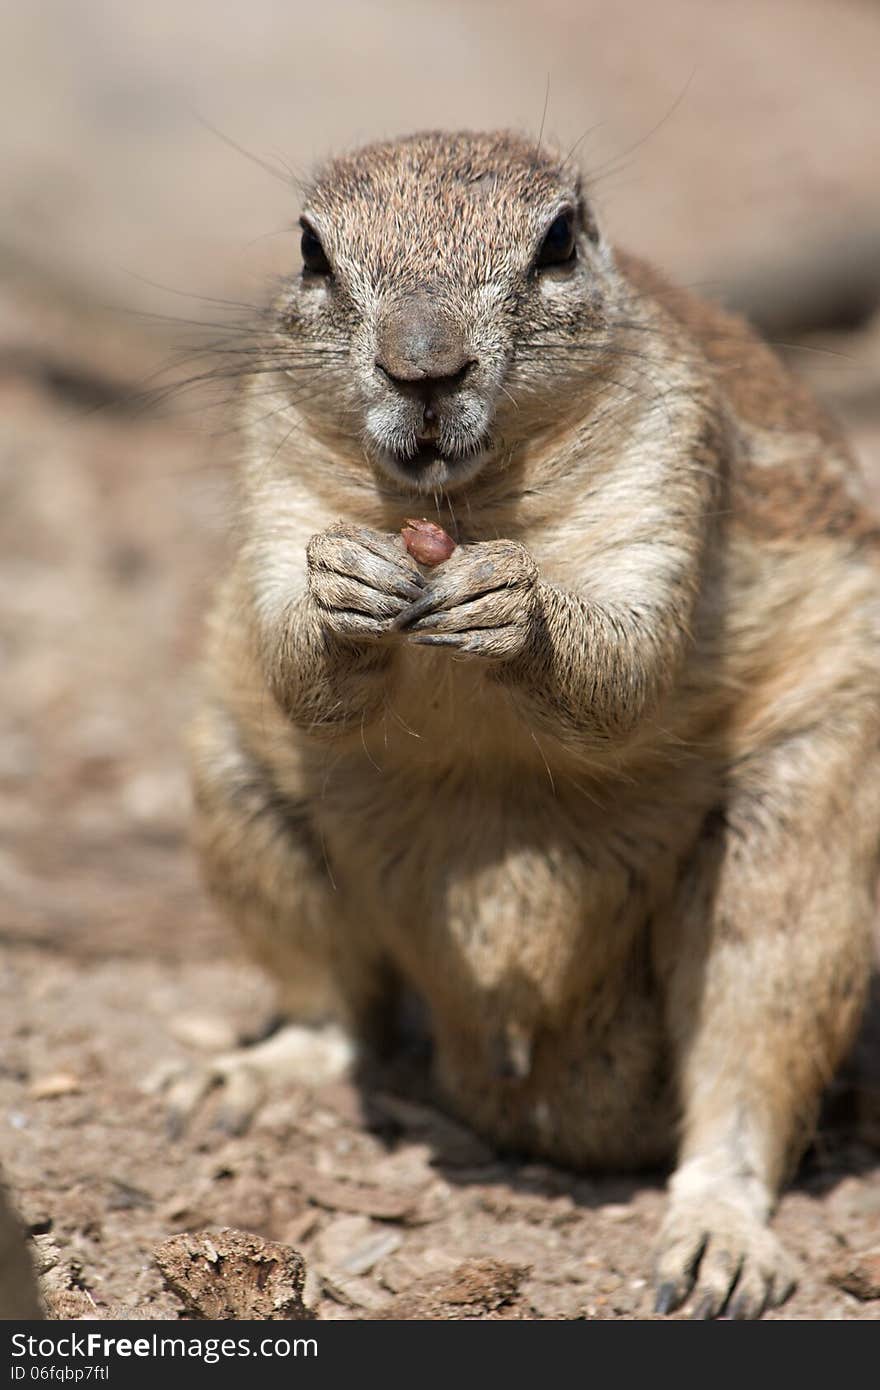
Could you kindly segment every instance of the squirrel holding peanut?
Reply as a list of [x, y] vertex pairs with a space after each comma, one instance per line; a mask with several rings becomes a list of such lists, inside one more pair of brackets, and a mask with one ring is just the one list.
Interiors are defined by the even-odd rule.
[[880, 535], [847, 449], [817, 405], [743, 322], [667, 283], [644, 263], [608, 245], [575, 168], [547, 148], [506, 133], [428, 133], [370, 146], [328, 163], [306, 193], [301, 258], [253, 339], [237, 409], [242, 444], [236, 553], [211, 618], [205, 692], [193, 737], [197, 840], [208, 886], [277, 983], [290, 1027], [253, 1051], [247, 1066], [314, 1075], [389, 1041], [401, 991], [417, 996], [430, 1019], [434, 1074], [445, 1104], [496, 1145], [583, 1170], [674, 1165], [654, 1269], [658, 1312], [691, 1302], [698, 1316], [756, 1317], [791, 1293], [796, 1266], [768, 1225], [778, 1191], [810, 1138], [821, 1093], [854, 1034], [866, 996], [880, 835]]

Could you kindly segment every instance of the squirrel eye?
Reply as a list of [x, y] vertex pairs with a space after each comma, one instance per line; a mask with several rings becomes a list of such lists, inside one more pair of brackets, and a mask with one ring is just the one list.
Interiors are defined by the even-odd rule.
[[573, 216], [569, 211], [559, 215], [550, 226], [541, 245], [535, 262], [536, 268], [567, 264], [575, 259], [576, 244], [573, 221]]
[[302, 224], [301, 253], [305, 269], [315, 274], [330, 275], [332, 271], [330, 263], [319, 238], [309, 224], [303, 221]]

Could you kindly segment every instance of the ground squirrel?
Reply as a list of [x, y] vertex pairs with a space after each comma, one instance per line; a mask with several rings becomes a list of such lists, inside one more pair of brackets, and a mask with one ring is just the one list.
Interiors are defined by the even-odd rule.
[[[880, 575], [877, 532], [847, 450], [813, 401], [743, 323], [671, 286], [640, 261], [609, 247], [578, 175], [567, 160], [512, 134], [425, 134], [371, 146], [329, 163], [306, 192], [301, 259], [245, 353], [239, 546], [211, 623], [208, 687], [194, 738], [198, 843], [210, 886], [279, 983], [292, 1019], [317, 1024], [334, 1017], [362, 1047], [382, 1038], [401, 986], [420, 997], [430, 1018], [436, 1079], [448, 1104], [497, 1145], [587, 1170], [677, 1161], [656, 1257], [657, 1308], [751, 1317], [786, 1298], [794, 1267], [767, 1224], [776, 1193], [810, 1136], [819, 1097], [858, 1022], [865, 992], [880, 836]], [[435, 519], [459, 542], [449, 560], [428, 571], [406, 554], [399, 528], [412, 515]], [[280, 1064], [284, 1044], [276, 1039], [263, 1058]]]

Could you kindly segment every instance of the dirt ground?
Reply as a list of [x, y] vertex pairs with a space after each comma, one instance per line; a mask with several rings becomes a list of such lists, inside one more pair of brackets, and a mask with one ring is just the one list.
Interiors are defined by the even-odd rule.
[[[195, 687], [201, 616], [226, 554], [230, 440], [197, 400], [143, 401], [137, 388], [170, 354], [167, 329], [104, 311], [99, 291], [110, 245], [125, 235], [107, 224], [82, 180], [57, 258], [48, 254], [55, 205], [13, 198], [0, 233], [0, 655], [4, 675], [0, 791], [0, 1165], [34, 1242], [51, 1315], [178, 1318], [183, 1305], [163, 1284], [152, 1253], [170, 1234], [231, 1226], [297, 1247], [308, 1263], [306, 1298], [319, 1318], [409, 1317], [638, 1318], [650, 1316], [650, 1250], [663, 1207], [665, 1174], [602, 1179], [501, 1159], [435, 1108], [416, 1077], [405, 1072], [271, 1095], [244, 1136], [218, 1130], [215, 1096], [186, 1132], [170, 1139], [164, 1105], [146, 1084], [162, 1064], [198, 1057], [258, 1033], [272, 1015], [272, 991], [203, 899], [187, 844], [188, 792], [181, 743]], [[877, 111], [865, 28], [880, 51], [880, 22], [856, 3], [842, 5], [822, 62], [850, 85], [840, 148], [808, 119], [766, 136], [772, 90], [783, 120], [791, 111], [757, 58], [755, 102], [738, 112], [738, 160], [770, 138], [766, 171], [791, 169], [791, 199], [746, 207], [735, 267], [728, 246], [732, 166], [698, 158], [707, 123], [685, 105], [679, 143], [662, 155], [676, 174], [665, 193], [649, 192], [662, 260], [742, 284], [771, 257], [822, 190], [842, 216], [880, 227], [865, 111]], [[799, 1290], [774, 1319], [880, 1319], [880, 1276], [872, 1286], [859, 1261], [880, 1246], [880, 1029], [875, 1008], [855, 1076], [839, 1084], [815, 1145], [779, 1209], [776, 1229], [804, 1266]], [[880, 506], [880, 320], [803, 340], [788, 355], [845, 422]], [[184, 214], [182, 266], [194, 265], [205, 245], [191, 208], [189, 153], [174, 175]], [[813, 3], [763, 6], [781, 29], [783, 11], [806, 49], [826, 42]], [[631, 243], [651, 255], [655, 230], [630, 189], [617, 213]], [[628, 50], [625, 29], [609, 37], [612, 73], [648, 59]], [[632, 100], [634, 127], [647, 133], [662, 92]], [[789, 49], [788, 91], [808, 92], [804, 52]], [[413, 89], [407, 110], [382, 114], [394, 128], [426, 124]], [[28, 158], [65, 149], [62, 136], [29, 132]], [[175, 206], [162, 207], [164, 246], [158, 261], [173, 261]], [[749, 45], [730, 50], [731, 111]], [[206, 221], [223, 203], [219, 163], [210, 176]], [[357, 140], [365, 123], [350, 111], [335, 126]], [[215, 248], [204, 262], [218, 280], [229, 260]], [[527, 49], [535, 16], [524, 6], [521, 47]], [[150, 277], [144, 232], [132, 256]], [[675, 91], [688, 79], [679, 52], [671, 81]], [[415, 30], [440, 12], [413, 6]], [[694, 30], [694, 5], [669, 6]], [[680, 204], [692, 196], [689, 244]], [[107, 136], [102, 155], [123, 159]], [[497, 82], [492, 116], [505, 106]], [[136, 202], [117, 215], [136, 222]]]

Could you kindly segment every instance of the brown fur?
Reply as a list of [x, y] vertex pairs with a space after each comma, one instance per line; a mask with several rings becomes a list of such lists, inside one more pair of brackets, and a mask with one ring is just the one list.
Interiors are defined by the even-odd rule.
[[[328, 165], [305, 201], [334, 273], [291, 277], [242, 399], [241, 547], [213, 616], [208, 692], [194, 741], [199, 837], [208, 880], [279, 982], [293, 1014], [313, 1020], [335, 1012], [361, 1040], [378, 1038], [400, 984], [422, 997], [431, 1016], [438, 1078], [450, 1105], [497, 1142], [576, 1166], [637, 1166], [678, 1155], [670, 1208], [658, 1248], [659, 1307], [675, 1307], [696, 1283], [700, 1311], [755, 1314], [791, 1289], [790, 1263], [765, 1225], [777, 1188], [808, 1138], [819, 1095], [853, 1034], [863, 1001], [880, 830], [877, 525], [865, 510], [853, 465], [830, 423], [745, 325], [669, 286], [634, 258], [612, 253], [598, 232], [574, 171], [548, 152], [506, 134], [427, 135], [366, 149]], [[457, 537], [457, 552], [435, 571], [419, 572], [397, 535], [416, 502]], [[414, 383], [380, 371], [376, 346], [393, 338], [395, 371], [419, 377], [417, 318], [407, 308], [420, 297], [434, 306], [444, 365]], [[547, 226], [576, 209], [578, 255], [570, 265], [533, 268]]]

